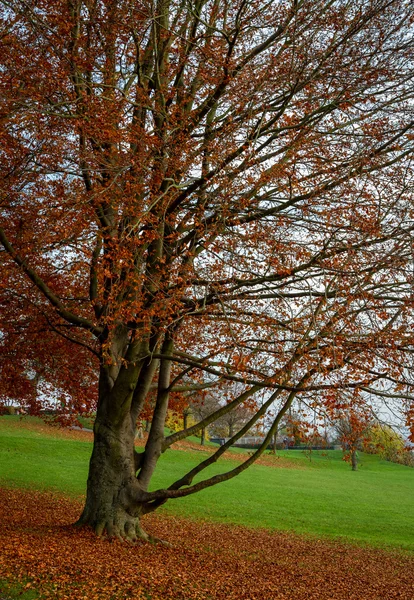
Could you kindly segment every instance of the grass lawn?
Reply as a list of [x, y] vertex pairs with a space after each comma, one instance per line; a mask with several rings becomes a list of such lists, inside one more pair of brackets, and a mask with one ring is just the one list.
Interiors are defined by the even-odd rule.
[[[234, 479], [189, 497], [169, 502], [162, 510], [167, 513], [207, 520], [298, 532], [323, 537], [341, 536], [358, 543], [401, 548], [414, 551], [414, 469], [380, 460], [377, 456], [362, 454], [360, 469], [355, 474], [343, 460], [339, 451], [313, 452], [311, 462], [301, 451], [285, 451], [278, 454], [291, 459], [292, 468], [278, 468], [278, 460], [274, 458], [274, 465], [255, 465]], [[5, 416], [0, 418], [0, 481], [7, 486], [55, 490], [70, 495], [79, 495], [84, 493], [91, 446], [90, 442], [70, 439], [61, 435], [57, 429], [47, 433], [19, 426], [19, 417]], [[152, 488], [167, 486], [205, 457], [198, 451], [171, 450], [161, 457]], [[238, 463], [227, 460], [208, 469], [208, 475], [232, 468]]]

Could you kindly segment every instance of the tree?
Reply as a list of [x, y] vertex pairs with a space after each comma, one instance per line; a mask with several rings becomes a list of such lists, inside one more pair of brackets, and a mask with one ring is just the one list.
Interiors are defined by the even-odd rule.
[[366, 451], [377, 454], [383, 459], [393, 462], [404, 464], [408, 466], [414, 466], [414, 457], [412, 451], [406, 445], [403, 437], [391, 427], [388, 425], [377, 423], [371, 427], [366, 445]]
[[358, 461], [357, 452], [363, 448], [364, 442], [368, 437], [372, 424], [372, 416], [363, 409], [359, 409], [352, 405], [352, 408], [344, 411], [340, 411], [337, 415], [334, 424], [335, 429], [338, 435], [338, 439], [345, 453], [344, 459], [350, 461], [353, 472], [358, 470]]
[[252, 417], [252, 406], [239, 406], [224, 415], [214, 423], [214, 430], [218, 432], [223, 437], [233, 437], [237, 430], [247, 423]]
[[[133, 539], [146, 536], [139, 518], [170, 499], [183, 497], [237, 475], [260, 457], [296, 396], [316, 405], [335, 406], [340, 390], [365, 388], [375, 395], [385, 380], [410, 399], [411, 384], [404, 375], [411, 366], [412, 266], [413, 41], [411, 4], [406, 0], [271, 0], [265, 3], [254, 0], [41, 0], [2, 2], [0, 79], [3, 88], [1, 141], [2, 191], [0, 240], [3, 246], [0, 292], [9, 309], [0, 325], [25, 363], [29, 347], [43, 361], [61, 340], [61, 352], [52, 366], [58, 387], [70, 393], [81, 369], [98, 387], [97, 408], [85, 506], [79, 521], [97, 531]], [[259, 394], [263, 398], [251, 419], [225, 445], [165, 489], [147, 491], [159, 457], [169, 447]], [[170, 393], [205, 389], [222, 381], [239, 382], [242, 392], [195, 427], [163, 437]], [[243, 463], [222, 474], [192, 481], [275, 405], [275, 418], [259, 449]], [[157, 387], [149, 435], [144, 452], [134, 452], [135, 426], [155, 379]], [[413, 400], [407, 400], [407, 420], [413, 418]], [[74, 386], [71, 402], [75, 403], [82, 386]]]
[[[220, 406], [218, 399], [213, 395], [207, 393], [200, 396], [201, 395], [194, 396], [190, 404], [191, 412], [198, 422], [203, 423], [210, 415], [214, 414], [219, 410]], [[198, 433], [200, 433], [200, 444], [203, 445], [205, 444], [206, 434], [206, 427], [202, 425]]]
[[[244, 386], [236, 382], [227, 382], [223, 381], [220, 385], [213, 387], [204, 393], [201, 401], [196, 397], [193, 403], [193, 412], [200, 419], [204, 419], [207, 415], [231, 402], [242, 394], [244, 390]], [[250, 397], [246, 402], [237, 405], [230, 411], [225, 413], [211, 424], [209, 430], [215, 436], [232, 438], [241, 427], [248, 423], [258, 408], [256, 401]]]

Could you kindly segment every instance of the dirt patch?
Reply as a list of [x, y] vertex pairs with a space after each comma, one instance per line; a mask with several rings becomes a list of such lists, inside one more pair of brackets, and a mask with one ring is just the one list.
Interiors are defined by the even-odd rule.
[[81, 503], [48, 493], [3, 489], [0, 493], [1, 518], [0, 533], [0, 579], [21, 582], [40, 591], [41, 597], [77, 600], [109, 599], [168, 600], [414, 600], [414, 558], [402, 554], [301, 537], [296, 535], [200, 522], [162, 515], [152, 515], [145, 519], [145, 527], [155, 535], [169, 541], [173, 547], [155, 546], [141, 542], [134, 545], [98, 539], [88, 530], [80, 530], [72, 525], [81, 510]]

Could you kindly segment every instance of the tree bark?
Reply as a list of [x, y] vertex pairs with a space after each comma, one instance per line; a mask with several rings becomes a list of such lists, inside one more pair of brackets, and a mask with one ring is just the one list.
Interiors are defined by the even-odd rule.
[[[125, 358], [125, 365], [119, 360], [108, 365], [102, 363], [99, 382], [99, 395], [96, 419], [94, 426], [94, 444], [90, 462], [85, 507], [77, 524], [91, 526], [98, 535], [106, 533], [111, 537], [125, 538], [135, 540], [139, 537], [151, 541], [156, 541], [143, 531], [140, 524], [140, 517], [144, 514], [148, 495], [147, 489], [157, 461], [161, 453], [164, 436], [164, 428], [168, 405], [171, 362], [165, 359], [160, 362], [157, 400], [147, 443], [143, 453], [136, 453], [134, 444], [137, 418], [144, 402], [157, 362], [145, 360], [149, 345], [144, 342], [131, 342], [126, 351], [118, 351], [126, 346], [117, 339], [112, 342], [111, 352], [114, 356]], [[162, 348], [165, 353], [170, 353], [173, 343], [170, 335], [166, 335]]]
[[[90, 461], [85, 506], [77, 525], [88, 525], [99, 535], [106, 533], [110, 537], [134, 540], [138, 538], [151, 539], [142, 529], [140, 523], [143, 504], [139, 497], [142, 491], [137, 481], [136, 474], [139, 467], [139, 456], [134, 449], [135, 427], [129, 410], [124, 410], [119, 396], [100, 383], [101, 390], [94, 427], [94, 444]], [[117, 419], [113, 418], [113, 404], [118, 404], [120, 408], [117, 412]], [[101, 378], [105, 375], [101, 371]]]
[[115, 428], [98, 413], [94, 428], [94, 443], [92, 455], [90, 461], [86, 500], [83, 512], [77, 524], [91, 526], [97, 534], [102, 535], [105, 531], [110, 537], [127, 538], [134, 540], [139, 537], [149, 539], [140, 526], [141, 507], [139, 502], [132, 498], [132, 491], [136, 489], [136, 469], [134, 443], [134, 430], [129, 419], [127, 417], [119, 428]]

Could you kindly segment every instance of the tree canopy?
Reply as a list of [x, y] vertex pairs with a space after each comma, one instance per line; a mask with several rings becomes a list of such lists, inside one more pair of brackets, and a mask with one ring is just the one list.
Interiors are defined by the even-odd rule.
[[[41, 369], [44, 378], [65, 392], [66, 411], [97, 402], [95, 438], [83, 521], [101, 532], [131, 537], [142, 533], [136, 519], [169, 499], [184, 496], [240, 473], [264, 451], [287, 408], [298, 398], [314, 410], [335, 415], [344, 390], [354, 390], [358, 405], [376, 394], [397, 398], [411, 428], [413, 417], [412, 377], [413, 243], [413, 11], [407, 0], [235, 0], [31, 0], [2, 2], [0, 82], [4, 91], [1, 115], [1, 305], [2, 387], [7, 394], [11, 383]], [[157, 460], [173, 442], [192, 434], [195, 427], [163, 437], [170, 393], [219, 387], [222, 382], [237, 382], [238, 394], [202, 421], [204, 426], [252, 398], [258, 407], [248, 422], [216, 453], [167, 489], [147, 491]], [[241, 465], [222, 475], [192, 480], [275, 405], [274, 420], [260, 449]], [[147, 446], [142, 454], [133, 453], [134, 428], [153, 385], [157, 388]]]

